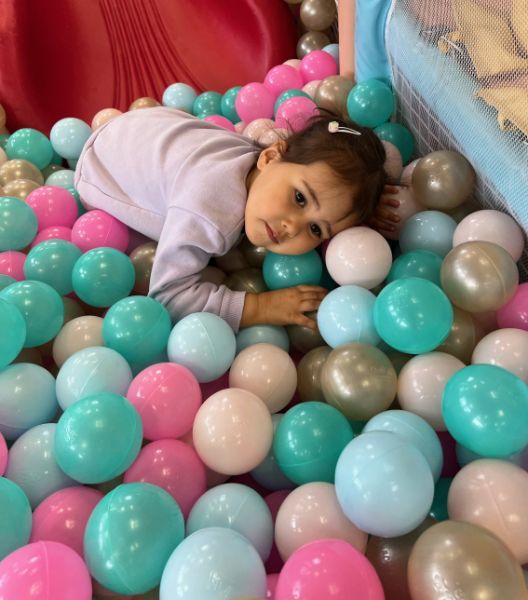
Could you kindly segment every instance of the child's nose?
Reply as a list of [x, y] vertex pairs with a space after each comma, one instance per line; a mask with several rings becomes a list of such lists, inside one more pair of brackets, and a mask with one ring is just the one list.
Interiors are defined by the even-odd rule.
[[284, 219], [282, 222], [282, 230], [286, 233], [287, 237], [291, 238], [295, 236], [299, 232], [300, 226], [297, 220], [291, 219]]

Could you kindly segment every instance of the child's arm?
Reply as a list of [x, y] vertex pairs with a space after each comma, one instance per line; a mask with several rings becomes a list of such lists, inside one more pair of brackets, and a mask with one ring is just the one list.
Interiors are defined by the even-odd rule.
[[241, 320], [240, 327], [246, 327], [258, 324], [289, 325], [301, 325], [315, 330], [317, 326], [315, 321], [306, 316], [307, 312], [317, 310], [327, 291], [320, 286], [300, 285], [294, 287], [257, 294], [246, 294]]

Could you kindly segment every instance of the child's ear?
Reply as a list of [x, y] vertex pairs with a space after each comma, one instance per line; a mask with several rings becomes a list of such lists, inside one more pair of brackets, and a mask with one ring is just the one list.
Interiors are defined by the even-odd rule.
[[275, 142], [261, 151], [256, 165], [259, 170], [261, 170], [268, 164], [275, 161], [281, 160], [282, 156], [287, 148], [287, 142], [284, 140], [280, 140]]

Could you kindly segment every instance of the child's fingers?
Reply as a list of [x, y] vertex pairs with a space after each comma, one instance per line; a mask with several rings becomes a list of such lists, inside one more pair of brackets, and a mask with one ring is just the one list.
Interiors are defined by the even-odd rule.
[[312, 319], [301, 313], [298, 316], [295, 320], [295, 324], [298, 325], [302, 326], [307, 327], [315, 331], [318, 331], [317, 322], [313, 319]]
[[400, 205], [400, 201], [395, 198], [393, 198], [389, 196], [381, 196], [380, 201], [380, 205], [385, 206], [389, 206], [394, 208], [398, 208]]
[[377, 219], [374, 219], [371, 224], [370, 226], [374, 229], [382, 231], [391, 232], [392, 232], [396, 231], [396, 227], [386, 221], [381, 220]]
[[389, 185], [385, 185], [383, 191], [383, 193], [396, 194], [399, 192], [399, 186]]
[[320, 286], [312, 285], [306, 285], [302, 284], [297, 286], [296, 286], [299, 291], [303, 293], [316, 293], [326, 295], [328, 292], [328, 290]]
[[379, 208], [376, 215], [376, 219], [382, 221], [387, 221], [395, 223], [399, 222], [401, 219], [401, 217], [393, 211], [388, 209]]

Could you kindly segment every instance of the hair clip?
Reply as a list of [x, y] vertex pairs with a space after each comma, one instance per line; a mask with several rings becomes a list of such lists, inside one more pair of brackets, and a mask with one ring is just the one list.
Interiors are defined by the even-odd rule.
[[353, 135], [360, 136], [361, 134], [362, 133], [354, 129], [343, 126], [340, 126], [338, 122], [336, 121], [331, 121], [328, 125], [328, 131], [331, 133], [341, 132], [346, 133]]

